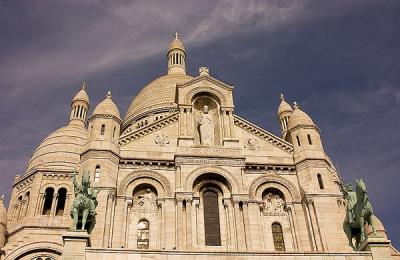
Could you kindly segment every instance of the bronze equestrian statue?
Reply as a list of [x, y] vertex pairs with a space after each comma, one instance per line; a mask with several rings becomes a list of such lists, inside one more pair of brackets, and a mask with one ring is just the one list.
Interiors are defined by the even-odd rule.
[[82, 230], [86, 230], [90, 233], [94, 227], [96, 220], [95, 221], [96, 212], [96, 208], [98, 204], [97, 195], [100, 189], [94, 188], [90, 188], [90, 171], [84, 171], [82, 176], [81, 185], [77, 182], [76, 177], [76, 171], [74, 177], [73, 181], [75, 196], [73, 207], [71, 211], [71, 215], [73, 219], [73, 223], [72, 230], [78, 230], [78, 226]]
[[[377, 236], [374, 223], [372, 217], [374, 216], [372, 206], [368, 199], [367, 190], [364, 182], [361, 178], [360, 180], [356, 180], [356, 192], [353, 191], [351, 184], [345, 185], [342, 182], [341, 186], [344, 197], [346, 201], [347, 209], [346, 218], [344, 224], [344, 229], [349, 241], [349, 245], [355, 250], [359, 248], [362, 243], [366, 238], [365, 230], [364, 225], [367, 224], [371, 226], [373, 231], [374, 236]], [[356, 245], [353, 244], [353, 236], [356, 240]]]

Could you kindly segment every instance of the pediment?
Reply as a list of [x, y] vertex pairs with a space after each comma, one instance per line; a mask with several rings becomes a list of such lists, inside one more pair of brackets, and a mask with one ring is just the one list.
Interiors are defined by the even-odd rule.
[[[149, 125], [139, 129], [128, 132], [121, 136], [119, 140], [119, 144], [120, 146], [124, 146], [137, 140], [145, 138], [145, 137], [153, 134], [153, 135], [157, 132], [162, 132], [162, 129], [167, 128], [167, 127], [177, 123], [179, 119], [179, 117], [178, 113], [175, 113], [171, 115]], [[153, 141], [157, 144], [158, 142], [159, 144], [166, 141], [167, 140], [161, 140], [166, 138], [161, 136], [160, 136], [158, 141]]]
[[232, 92], [234, 87], [223, 82], [208, 75], [202, 75], [180, 85], [177, 85], [177, 94], [176, 92], [177, 101], [176, 101], [178, 105], [188, 106], [191, 105], [192, 100], [195, 95], [201, 93], [209, 93], [213, 95], [218, 98], [222, 107], [233, 107], [233, 97]]
[[240, 133], [241, 140], [244, 150], [251, 150], [258, 151], [256, 150], [266, 151], [270, 151], [279, 150], [287, 154], [291, 154], [293, 151], [293, 145], [280, 138], [264, 129], [236, 115], [235, 114], [234, 119], [235, 126], [242, 130], [242, 133]]

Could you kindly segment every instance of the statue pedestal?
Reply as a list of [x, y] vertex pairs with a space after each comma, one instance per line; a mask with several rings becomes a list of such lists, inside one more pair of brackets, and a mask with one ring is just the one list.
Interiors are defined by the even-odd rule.
[[239, 148], [239, 140], [234, 138], [224, 138], [222, 141], [224, 147], [235, 148]]
[[364, 240], [364, 242], [360, 245], [359, 250], [362, 251], [371, 251], [373, 259], [376, 260], [390, 260], [392, 259], [390, 251], [390, 245], [391, 241], [386, 239], [382, 237], [371, 236]]
[[178, 137], [178, 146], [185, 146], [189, 147], [194, 145], [194, 137], [190, 136], [182, 136]]
[[85, 260], [85, 250], [87, 246], [90, 246], [89, 234], [84, 229], [83, 231], [79, 230], [71, 230], [62, 235], [63, 240], [64, 244], [64, 249], [62, 255], [60, 259], [63, 260]]

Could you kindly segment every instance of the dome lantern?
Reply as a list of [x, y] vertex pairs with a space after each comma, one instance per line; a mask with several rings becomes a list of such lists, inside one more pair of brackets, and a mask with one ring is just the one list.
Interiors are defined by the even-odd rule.
[[179, 38], [180, 35], [177, 31], [174, 35], [175, 37], [172, 41], [169, 47], [167, 55], [168, 67], [168, 75], [173, 74], [177, 74], [186, 75], [186, 54], [185, 49], [182, 42], [181, 42]]
[[70, 118], [69, 124], [74, 125], [80, 126], [84, 127], [86, 123], [86, 118], [89, 107], [89, 98], [87, 94], [85, 89], [87, 85], [84, 81], [81, 85], [81, 89], [74, 97], [71, 103], [71, 107]]

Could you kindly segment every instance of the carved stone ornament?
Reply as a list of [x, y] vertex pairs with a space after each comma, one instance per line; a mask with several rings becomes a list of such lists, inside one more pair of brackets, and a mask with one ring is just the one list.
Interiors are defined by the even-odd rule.
[[161, 135], [157, 135], [154, 140], [156, 144], [160, 145], [161, 146], [165, 145], [170, 143], [170, 140], [168, 136], [163, 134], [163, 132]]
[[286, 205], [285, 207], [285, 202], [281, 196], [277, 194], [269, 193], [265, 196], [264, 201], [265, 205], [263, 209], [263, 215], [286, 215], [286, 209], [285, 211]]
[[251, 138], [247, 138], [245, 141], [244, 145], [245, 149], [256, 150], [256, 149], [260, 149], [260, 147], [257, 139]]
[[142, 213], [156, 213], [158, 212], [157, 201], [157, 197], [150, 189], [146, 189], [145, 192], [138, 195], [134, 198], [132, 206], [132, 210], [133, 212]]

